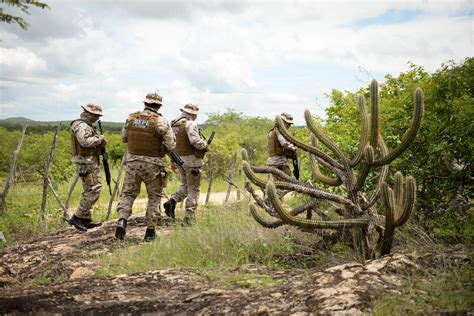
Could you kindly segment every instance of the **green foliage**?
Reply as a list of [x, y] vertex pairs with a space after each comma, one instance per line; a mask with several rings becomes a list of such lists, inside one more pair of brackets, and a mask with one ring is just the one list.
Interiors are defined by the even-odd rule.
[[[11, 7], [15, 7], [19, 9], [24, 13], [29, 15], [29, 11], [30, 6], [34, 6], [43, 9], [50, 7], [46, 4], [36, 0], [1, 0], [0, 3], [5, 4]], [[5, 13], [1, 7], [0, 9], [0, 21], [8, 23], [15, 23], [19, 25], [22, 29], [26, 30], [29, 26], [29, 25], [22, 17], [9, 14]]]
[[266, 163], [267, 153], [266, 149], [267, 145], [267, 134], [273, 124], [271, 120], [259, 117], [249, 117], [240, 112], [230, 109], [223, 113], [212, 113], [208, 114], [208, 119], [205, 123], [205, 127], [202, 134], [209, 136], [212, 130], [216, 131], [216, 135], [211, 146], [211, 150], [207, 155], [212, 157], [213, 172], [215, 176], [220, 176], [228, 173], [230, 165], [230, 160], [233, 154], [237, 152], [238, 166], [239, 170], [241, 165], [240, 153], [242, 147], [246, 149], [249, 154], [249, 158], [256, 163], [261, 164]]

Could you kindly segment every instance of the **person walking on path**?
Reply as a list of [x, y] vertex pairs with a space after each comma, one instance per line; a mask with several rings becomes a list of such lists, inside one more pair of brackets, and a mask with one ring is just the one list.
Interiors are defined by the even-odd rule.
[[83, 191], [79, 206], [74, 214], [67, 222], [81, 232], [103, 225], [101, 221], [96, 222], [92, 221], [92, 207], [99, 200], [102, 185], [99, 164], [100, 166], [99, 156], [105, 149], [107, 142], [106, 138], [98, 133], [96, 129], [92, 124], [99, 120], [102, 115], [102, 109], [99, 105], [93, 104], [82, 106], [83, 110], [79, 119], [72, 121], [70, 127], [72, 151], [73, 153], [73, 161], [77, 167], [79, 175], [82, 181]]
[[158, 112], [162, 105], [162, 97], [156, 93], [148, 93], [144, 102], [144, 110], [130, 114], [122, 130], [122, 141], [128, 144], [128, 152], [126, 158], [126, 172], [122, 190], [117, 208], [120, 217], [116, 225], [115, 235], [117, 239], [123, 240], [126, 234], [127, 220], [131, 215], [133, 203], [140, 191], [141, 183], [145, 183], [148, 196], [148, 202], [146, 212], [146, 229], [144, 241], [152, 241], [156, 236], [155, 227], [161, 219], [160, 205], [164, 187], [166, 187], [167, 175], [163, 162], [163, 156], [175, 148], [175, 136], [168, 121]]
[[171, 125], [176, 136], [176, 153], [180, 156], [184, 163], [179, 169], [181, 179], [181, 183], [177, 191], [172, 194], [170, 198], [164, 205], [166, 215], [174, 219], [175, 217], [175, 208], [177, 203], [185, 199], [185, 214], [183, 220], [183, 225], [188, 226], [192, 224], [195, 220], [195, 212], [198, 204], [201, 176], [201, 168], [203, 164], [203, 157], [209, 146], [200, 134], [198, 126], [195, 121], [199, 111], [199, 106], [192, 104], [186, 104], [181, 110], [181, 115], [172, 121]]

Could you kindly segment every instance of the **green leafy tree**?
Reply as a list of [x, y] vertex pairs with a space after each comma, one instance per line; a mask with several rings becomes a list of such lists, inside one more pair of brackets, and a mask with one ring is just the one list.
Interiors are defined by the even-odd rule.
[[[31, 6], [37, 7], [43, 9], [50, 7], [46, 4], [36, 0], [0, 0], [1, 5], [6, 5], [10, 7], [14, 7], [20, 9], [24, 13], [30, 15], [29, 10]], [[22, 17], [9, 14], [4, 12], [4, 8], [0, 8], [0, 21], [8, 23], [15, 23], [19, 25], [22, 29], [26, 30], [30, 25]]]

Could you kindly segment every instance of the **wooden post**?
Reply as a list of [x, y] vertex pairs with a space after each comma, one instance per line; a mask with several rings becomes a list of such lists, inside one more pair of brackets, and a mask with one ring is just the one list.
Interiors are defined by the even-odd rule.
[[62, 126], [62, 123], [60, 123], [55, 131], [49, 154], [48, 158], [45, 164], [45, 167], [43, 175], [43, 191], [41, 207], [40, 221], [41, 223], [45, 223], [45, 210], [46, 206], [48, 189], [49, 180], [49, 173], [50, 175], [49, 169], [54, 157], [54, 152], [56, 144], [58, 138], [58, 134]]
[[70, 201], [71, 198], [75, 187], [77, 183], [79, 178], [79, 174], [77, 172], [75, 176], [75, 177], [71, 186], [69, 190], [65, 205], [66, 209], [69, 209]]
[[26, 123], [23, 127], [19, 140], [16, 150], [13, 152], [10, 164], [10, 168], [3, 193], [2, 192], [2, 197], [0, 207], [0, 213], [4, 212], [6, 208], [6, 197], [8, 193], [10, 186], [12, 178], [14, 175], [16, 167], [16, 163], [18, 155], [20, 151], [21, 147], [25, 134], [27, 126], [27, 124]]
[[210, 197], [212, 184], [213, 180], [212, 160], [213, 155], [209, 155], [208, 158], [208, 186], [206, 198], [205, 203], [205, 205], [208, 205]]
[[226, 197], [224, 203], [224, 204], [227, 203], [228, 199], [229, 199], [232, 187], [232, 179], [234, 175], [236, 167], [237, 161], [237, 153], [234, 153], [231, 163], [231, 166], [228, 179], [229, 184], [228, 187]]
[[118, 172], [117, 179], [113, 190], [112, 195], [109, 201], [107, 213], [105, 219], [108, 220], [110, 216], [111, 211], [114, 198], [118, 191], [120, 186], [120, 180], [123, 168], [125, 164], [127, 154], [127, 150], [125, 150], [124, 155], [123, 155], [119, 171]]
[[48, 183], [49, 189], [50, 189], [53, 195], [63, 210], [63, 218], [64, 220], [68, 220], [69, 218], [68, 210], [64, 204], [63, 204], [58, 195], [55, 191], [51, 180], [51, 176], [50, 175], [47, 177]]
[[[241, 191], [239, 190], [235, 191], [238, 192], [235, 194], [237, 194], [236, 198], [238, 202], [241, 198]], [[238, 174], [239, 178], [241, 178], [242, 174], [242, 169], [239, 169]]]

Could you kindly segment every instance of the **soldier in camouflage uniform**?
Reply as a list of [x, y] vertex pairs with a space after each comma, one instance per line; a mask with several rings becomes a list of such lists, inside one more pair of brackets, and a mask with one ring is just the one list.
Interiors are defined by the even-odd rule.
[[[275, 126], [268, 132], [268, 141], [267, 145], [268, 153], [267, 165], [278, 169], [282, 171], [287, 175], [291, 176], [290, 166], [288, 162], [288, 158], [296, 158], [296, 146], [284, 138], [279, 132]], [[280, 115], [287, 129], [293, 124], [293, 118], [290, 114], [286, 113], [281, 113]], [[281, 198], [289, 192], [289, 191], [277, 189], [277, 195]]]
[[85, 231], [88, 229], [101, 226], [103, 222], [93, 222], [91, 218], [92, 212], [92, 208], [99, 198], [102, 186], [99, 165], [99, 156], [104, 149], [107, 142], [104, 136], [98, 134], [95, 128], [92, 124], [98, 120], [102, 114], [102, 110], [100, 106], [93, 104], [89, 104], [81, 107], [85, 110], [81, 114], [79, 119], [72, 121], [70, 126], [72, 150], [73, 154], [73, 162], [76, 163], [79, 175], [82, 181], [84, 191], [76, 212], [69, 220], [69, 224], [73, 226], [80, 231]]
[[122, 240], [126, 233], [127, 219], [131, 216], [133, 203], [140, 191], [141, 183], [144, 182], [148, 193], [148, 203], [146, 213], [146, 223], [147, 227], [144, 240], [149, 242], [155, 238], [155, 226], [160, 219], [161, 221], [160, 204], [166, 182], [167, 174], [162, 159], [166, 153], [174, 149], [175, 145], [175, 136], [168, 121], [158, 112], [162, 104], [162, 97], [154, 92], [146, 95], [144, 110], [130, 114], [122, 130], [122, 141], [128, 144], [128, 151], [126, 159], [127, 167], [122, 191], [117, 209], [120, 216], [116, 226], [115, 237]]
[[181, 109], [182, 115], [170, 122], [176, 137], [176, 153], [180, 156], [184, 163], [179, 169], [181, 180], [180, 186], [177, 190], [164, 205], [166, 215], [170, 217], [174, 218], [176, 204], [186, 198], [185, 211], [185, 215], [183, 219], [183, 225], [191, 225], [195, 218], [195, 211], [198, 203], [201, 177], [201, 168], [203, 164], [204, 153], [208, 150], [208, 144], [200, 135], [197, 123], [195, 122], [199, 109], [198, 105], [187, 104]]

